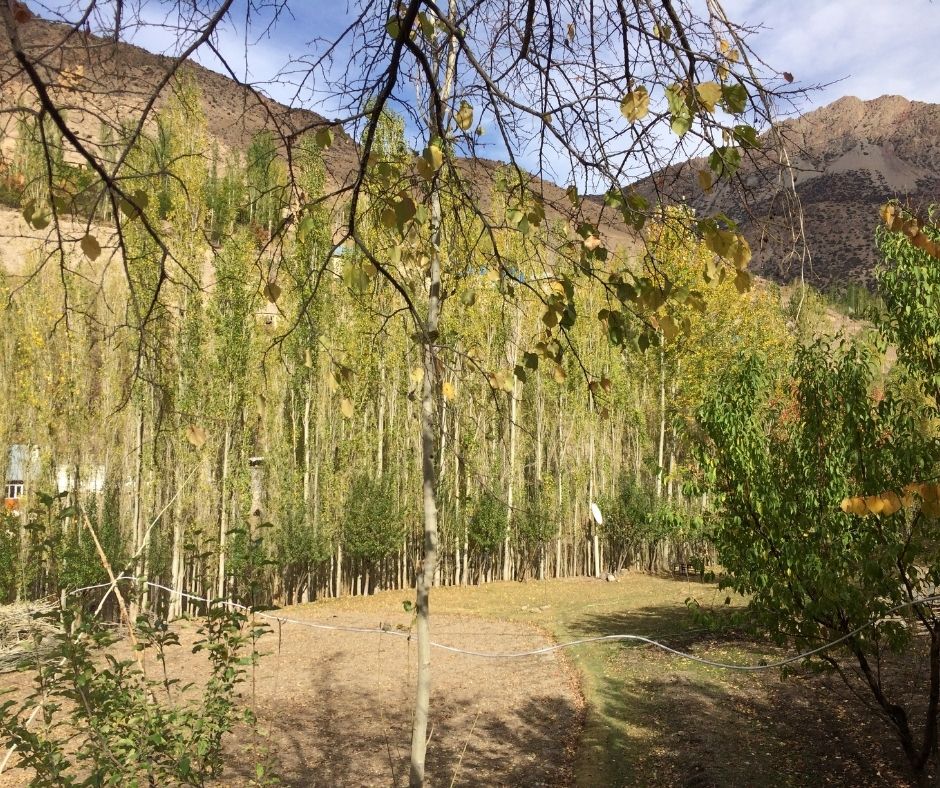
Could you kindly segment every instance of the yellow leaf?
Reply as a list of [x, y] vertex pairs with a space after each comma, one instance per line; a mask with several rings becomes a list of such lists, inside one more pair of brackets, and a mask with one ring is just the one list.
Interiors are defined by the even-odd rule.
[[432, 181], [436, 171], [425, 157], [418, 157], [416, 164], [416, 168], [420, 176], [427, 181]]
[[898, 495], [894, 491], [890, 491], [881, 495], [880, 498], [882, 502], [882, 509], [881, 513], [886, 516], [893, 514], [900, 510], [902, 507], [902, 501]]
[[727, 258], [735, 242], [735, 234], [729, 230], [718, 229], [706, 230], [703, 235], [703, 239], [708, 249], [709, 249], [720, 257]]
[[740, 294], [744, 294], [750, 290], [752, 283], [750, 274], [744, 270], [739, 270], [736, 274], [734, 283], [736, 288]]
[[443, 154], [439, 146], [435, 144], [431, 144], [425, 149], [424, 154], [425, 159], [435, 171], [439, 170], [443, 163]]
[[451, 401], [455, 398], [456, 394], [455, 387], [448, 381], [442, 382], [442, 394], [445, 400]]
[[566, 373], [562, 366], [556, 365], [553, 371], [553, 377], [556, 382], [560, 384], [564, 383], [567, 377]]
[[626, 94], [621, 101], [621, 112], [631, 124], [645, 117], [649, 111], [649, 94], [646, 88], [642, 86], [639, 86]]
[[342, 414], [345, 418], [350, 419], [354, 416], [354, 408], [353, 404], [351, 400], [347, 398], [343, 398], [341, 401], [340, 406]]
[[413, 385], [418, 385], [423, 381], [424, 377], [424, 369], [421, 367], [416, 367], [411, 370], [410, 375], [410, 380]]
[[663, 334], [667, 342], [671, 342], [679, 335], [679, 329], [673, 318], [667, 315], [665, 315], [658, 318], [659, 327]]
[[459, 128], [464, 131], [468, 131], [473, 123], [473, 108], [467, 101], [461, 101], [460, 107], [455, 114], [455, 119]]
[[871, 496], [865, 496], [864, 501], [865, 505], [869, 512], [873, 514], [881, 514], [884, 508], [884, 501], [880, 496], [875, 495]]
[[722, 95], [721, 87], [718, 83], [711, 81], [696, 85], [696, 94], [701, 105], [709, 112], [713, 112]]
[[843, 511], [847, 513], [859, 516], [864, 516], [869, 512], [864, 498], [856, 496], [844, 499], [841, 503], [840, 506]]
[[708, 170], [699, 170], [697, 173], [697, 177], [700, 188], [706, 193], [710, 191], [713, 184], [713, 180], [711, 172]]
[[739, 271], [745, 269], [748, 265], [752, 256], [751, 250], [749, 244], [743, 235], [738, 234], [736, 237], [736, 242], [732, 250], [732, 260], [735, 266]]
[[207, 432], [203, 427], [196, 425], [189, 425], [186, 429], [186, 438], [189, 443], [198, 449], [204, 445], [208, 437]]

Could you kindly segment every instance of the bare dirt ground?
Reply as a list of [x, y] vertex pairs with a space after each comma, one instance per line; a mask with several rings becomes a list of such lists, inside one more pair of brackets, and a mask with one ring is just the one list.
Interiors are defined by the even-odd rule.
[[[264, 636], [258, 646], [264, 655], [253, 676], [240, 688], [243, 702], [254, 707], [258, 718], [257, 730], [239, 729], [226, 740], [226, 773], [217, 785], [238, 786], [249, 784], [261, 762], [287, 786], [387, 786], [407, 784], [416, 651], [413, 640], [386, 635], [325, 631], [287, 624]], [[580, 735], [583, 705], [576, 681], [563, 656], [555, 654], [512, 661], [489, 660], [436, 650], [432, 653], [433, 682], [428, 769], [430, 785], [452, 785], [469, 786], [564, 786], [571, 782], [574, 747]], [[436, 616], [431, 637], [448, 645], [477, 650], [527, 650], [551, 643], [533, 626], [458, 616]], [[409, 625], [406, 614], [364, 614], [311, 605], [282, 611], [293, 618], [357, 627]], [[189, 652], [195, 628], [185, 624], [181, 630], [182, 648], [172, 649], [171, 673], [196, 682], [205, 674], [205, 657]], [[0, 786], [28, 785], [28, 774], [15, 769], [0, 776]], [[26, 675], [5, 674], [0, 681], [27, 685]], [[145, 665], [152, 678], [158, 675], [158, 667], [151, 654]]]
[[[489, 660], [436, 650], [432, 653], [433, 679], [428, 783], [435, 786], [684, 786], [688, 788], [842, 786], [897, 788], [911, 784], [894, 735], [883, 720], [833, 676], [796, 666], [788, 678], [777, 669], [745, 674], [702, 665], [637, 644], [606, 642], [579, 646], [563, 653], [512, 660]], [[256, 708], [259, 725], [241, 727], [226, 739], [226, 772], [216, 785], [250, 785], [258, 763], [288, 786], [406, 786], [416, 651], [414, 643], [394, 636], [317, 630], [289, 623], [264, 636], [259, 647], [264, 654], [252, 680], [241, 685], [241, 701]], [[639, 633], [702, 657], [742, 666], [789, 655], [733, 629], [711, 630], [695, 619], [684, 600], [694, 598], [704, 606], [721, 605], [725, 595], [710, 584], [632, 573], [613, 583], [576, 579], [435, 589], [432, 600], [432, 636], [436, 641], [471, 650], [518, 651], [573, 639]], [[411, 594], [392, 590], [367, 597], [343, 598], [278, 611], [278, 615], [333, 625], [394, 628], [411, 623], [400, 603]], [[182, 647], [172, 650], [171, 674], [199, 684], [207, 672], [204, 656], [191, 654], [195, 623], [181, 626]], [[924, 678], [901, 672], [897, 688], [923, 697]], [[26, 786], [26, 773], [0, 775], [0, 786]], [[0, 685], [29, 682], [26, 675], [4, 674]], [[151, 653], [145, 665], [151, 679], [161, 674]]]

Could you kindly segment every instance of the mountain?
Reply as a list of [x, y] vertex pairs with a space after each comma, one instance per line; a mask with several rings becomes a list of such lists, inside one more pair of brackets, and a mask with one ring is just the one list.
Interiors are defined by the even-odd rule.
[[[899, 96], [884, 96], [866, 101], [848, 96], [797, 118], [782, 122], [778, 128], [787, 148], [802, 209], [806, 241], [811, 257], [804, 267], [805, 279], [822, 288], [869, 283], [878, 259], [873, 237], [880, 205], [892, 198], [899, 198], [919, 207], [940, 202], [940, 105], [912, 101]], [[741, 166], [740, 180], [750, 193], [744, 198], [740, 189], [724, 185], [714, 186], [710, 194], [703, 194], [696, 182], [696, 174], [708, 164], [699, 158], [652, 175], [674, 202], [687, 202], [701, 211], [722, 211], [740, 224], [754, 251], [753, 271], [769, 278], [786, 281], [800, 274], [799, 263], [785, 258], [792, 245], [788, 228], [781, 226], [782, 205], [776, 180], [776, 162], [772, 156], [757, 154]], [[640, 189], [651, 190], [651, 184], [641, 182]]]
[[[940, 201], [940, 105], [913, 102], [898, 96], [885, 96], [871, 101], [848, 97], [779, 125], [793, 164], [811, 259], [805, 266], [805, 277], [821, 288], [868, 281], [876, 262], [873, 234], [879, 205], [893, 197], [909, 198], [917, 205]], [[114, 42], [36, 18], [20, 26], [20, 34], [31, 53], [44, 53], [45, 72], [59, 85], [55, 93], [83, 140], [95, 150], [104, 126], [136, 116], [174, 61], [129, 44]], [[675, 201], [685, 201], [703, 212], [723, 211], [740, 223], [754, 250], [753, 271], [773, 279], [789, 280], [799, 273], [799, 265], [787, 260], [789, 225], [782, 224], [779, 194], [775, 187], [776, 162], [765, 153], [743, 163], [739, 177], [747, 192], [720, 183], [703, 195], [695, 176], [707, 163], [696, 159], [661, 171], [637, 187], [651, 192], [654, 179], [658, 191]], [[223, 75], [192, 63], [185, 67], [199, 87], [210, 135], [222, 149], [244, 150], [255, 133], [268, 127], [285, 136], [325, 119], [307, 109], [291, 109]], [[324, 155], [329, 188], [346, 184], [358, 165], [358, 150], [352, 138], [338, 130], [333, 144]], [[0, 42], [0, 109], [16, 102], [26, 85], [4, 37]], [[465, 179], [484, 204], [489, 200], [496, 163], [482, 159], [460, 165]], [[603, 213], [602, 232], [610, 245], [635, 246], [633, 235], [608, 210]], [[541, 186], [551, 219], [569, 212], [569, 204], [561, 188], [545, 181]], [[2, 127], [12, 116], [0, 112], [0, 153], [10, 154], [16, 130]], [[587, 218], [597, 220], [601, 201], [584, 201]], [[158, 110], [173, 88], [167, 86], [154, 104]]]
[[[121, 123], [135, 122], [161, 83], [165, 84], [151, 107], [158, 112], [172, 94], [173, 82], [165, 77], [175, 65], [174, 60], [130, 44], [104, 39], [60, 23], [34, 18], [18, 27], [23, 44], [31, 57], [43, 58], [43, 77], [56, 87], [51, 91], [84, 145], [106, 159], [109, 152], [98, 145], [108, 128], [113, 138], [121, 136]], [[190, 61], [179, 71], [196, 81], [210, 136], [221, 150], [246, 150], [253, 136], [263, 129], [271, 130], [276, 138], [285, 139], [328, 120], [309, 109], [290, 108], [239, 82]], [[0, 175], [13, 150], [17, 134], [14, 115], [1, 111], [16, 103], [30, 105], [28, 84], [4, 36], [0, 38]], [[336, 125], [333, 143], [323, 154], [328, 192], [349, 184], [359, 165], [358, 147], [348, 134]], [[458, 162], [464, 183], [479, 205], [488, 205], [496, 171], [501, 162], [480, 158]], [[570, 203], [562, 187], [536, 178], [534, 188], [542, 193], [549, 220], [571, 213]], [[603, 230], [609, 244], [632, 248], [636, 239], [622, 223], [606, 221]], [[29, 228], [14, 217], [0, 218], [0, 236], [30, 236]], [[586, 202], [582, 218], [598, 221], [600, 206]], [[66, 159], [84, 165], [76, 152], [67, 150]], [[342, 215], [342, 196], [333, 206], [336, 218]], [[7, 253], [6, 269], [18, 268]], [[2, 232], [12, 221], [15, 233]]]

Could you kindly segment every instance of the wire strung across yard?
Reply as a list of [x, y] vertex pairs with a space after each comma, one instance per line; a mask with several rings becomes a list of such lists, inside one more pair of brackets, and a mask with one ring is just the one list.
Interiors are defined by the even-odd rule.
[[[830, 649], [885, 620], [887, 616], [914, 605], [940, 602], [940, 594], [910, 600], [886, 611], [881, 618], [868, 622], [840, 637], [820, 646], [780, 660], [750, 665], [727, 663], [709, 659], [676, 649], [649, 637], [633, 634], [618, 634], [588, 637], [525, 651], [507, 652], [486, 652], [469, 650], [432, 641], [430, 645], [439, 650], [486, 659], [512, 659], [543, 655], [582, 645], [604, 642], [627, 641], [642, 643], [682, 658], [708, 666], [729, 670], [752, 672], [775, 669], [798, 662]], [[163, 585], [130, 576], [123, 575], [116, 578], [115, 583], [122, 580], [140, 582], [151, 588], [158, 589], [183, 598], [208, 604], [221, 604], [251, 613], [258, 618], [320, 630], [383, 635], [411, 639], [411, 633], [392, 629], [349, 626], [319, 623], [254, 611], [244, 605], [228, 600], [212, 600], [176, 590]], [[74, 594], [114, 586], [111, 582], [77, 588], [69, 593]]]

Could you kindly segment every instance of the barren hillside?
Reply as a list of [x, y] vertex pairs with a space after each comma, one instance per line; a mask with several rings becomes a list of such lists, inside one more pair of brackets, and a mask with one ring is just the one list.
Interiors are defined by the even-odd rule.
[[[874, 235], [878, 209], [886, 200], [897, 197], [920, 207], [940, 201], [940, 105], [911, 101], [899, 96], [883, 96], [870, 102], [848, 96], [781, 125], [795, 172], [796, 187], [803, 209], [806, 239], [813, 259], [804, 271], [808, 280], [823, 288], [850, 282], [867, 282], [876, 263]], [[775, 175], [768, 175], [772, 162], [758, 153], [741, 168], [742, 181], [754, 191], [747, 204], [728, 187], [715, 187], [710, 195], [703, 195], [695, 180], [697, 171], [707, 166], [703, 160], [694, 160], [654, 175], [675, 202], [687, 201], [699, 209], [723, 211], [741, 224], [750, 239], [755, 255], [752, 265], [756, 272], [785, 281], [798, 276], [800, 267], [783, 259], [787, 239], [778, 237], [773, 224], [780, 219], [780, 202], [773, 199]]]

